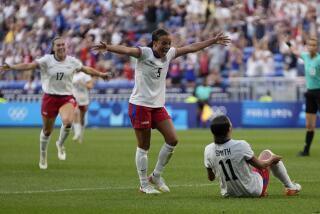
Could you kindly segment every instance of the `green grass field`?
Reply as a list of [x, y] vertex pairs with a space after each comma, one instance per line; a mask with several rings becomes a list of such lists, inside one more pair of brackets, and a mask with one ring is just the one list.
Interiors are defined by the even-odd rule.
[[[239, 129], [234, 131], [234, 139], [245, 139], [250, 142], [256, 154], [267, 148], [283, 156], [286, 167], [292, 179], [300, 183], [303, 188], [299, 196], [290, 197], [284, 196], [282, 186], [276, 178], [271, 178], [268, 191], [269, 196], [265, 198], [247, 198], [225, 199], [220, 196], [217, 180], [210, 184], [206, 177], [206, 172], [203, 165], [203, 152], [205, 145], [211, 142], [211, 136], [209, 130], [198, 130], [178, 131], [180, 143], [164, 173], [164, 176], [172, 192], [156, 196], [145, 195], [138, 192], [138, 180], [134, 162], [136, 144], [134, 134], [131, 129], [87, 129], [84, 144], [78, 144], [71, 141], [71, 137], [66, 141], [67, 161], [59, 161], [56, 152], [55, 143], [58, 133], [57, 129], [52, 136], [48, 151], [48, 170], [42, 170], [38, 168], [39, 145], [38, 140], [40, 129], [8, 129], [0, 128], [0, 213], [72, 213], [150, 213], [154, 214], [167, 213], [197, 214], [202, 213], [296, 213], [320, 213], [320, 138], [316, 135], [310, 157], [302, 158], [296, 157], [297, 151], [301, 149], [304, 138], [304, 129]], [[149, 157], [149, 172], [153, 170], [160, 147], [163, 142], [161, 135], [154, 130]]]

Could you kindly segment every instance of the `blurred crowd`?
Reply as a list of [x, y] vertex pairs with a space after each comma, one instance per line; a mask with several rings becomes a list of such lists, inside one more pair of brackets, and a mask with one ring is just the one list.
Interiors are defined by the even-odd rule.
[[[168, 86], [196, 86], [198, 80], [205, 77], [209, 85], [226, 87], [230, 79], [238, 77], [258, 77], [283, 76], [293, 78], [303, 74], [303, 67], [300, 61], [288, 52], [288, 48], [283, 41], [290, 40], [292, 44], [303, 50], [306, 39], [310, 35], [318, 35], [320, 31], [320, 0], [134, 0], [2, 0], [0, 7], [0, 64], [7, 63], [31, 62], [36, 58], [50, 52], [51, 40], [57, 36], [63, 36], [67, 44], [68, 54], [76, 56], [86, 65], [94, 67], [102, 71], [113, 71], [116, 75], [111, 81], [119, 82], [130, 81], [134, 78], [134, 59], [107, 53], [101, 54], [90, 51], [90, 46], [103, 40], [109, 43], [133, 46], [146, 46], [150, 41], [150, 33], [158, 27], [165, 28], [172, 34], [173, 46], [177, 47], [206, 39], [212, 36], [214, 32], [223, 31], [231, 38], [232, 44], [226, 47], [213, 46], [203, 51], [175, 59], [171, 64], [167, 79]], [[0, 80], [28, 80], [37, 81], [39, 77], [39, 71], [32, 71], [20, 72], [10, 71], [0, 77]]]

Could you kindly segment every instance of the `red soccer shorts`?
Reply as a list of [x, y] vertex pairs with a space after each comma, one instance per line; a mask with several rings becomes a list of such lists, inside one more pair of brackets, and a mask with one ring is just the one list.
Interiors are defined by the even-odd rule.
[[142, 129], [155, 128], [156, 124], [164, 120], [171, 119], [171, 118], [168, 113], [164, 107], [157, 108], [153, 108], [142, 106], [136, 105], [129, 103], [128, 110], [128, 112], [133, 128], [138, 129]]
[[60, 108], [64, 105], [68, 103], [71, 103], [75, 108], [76, 106], [76, 102], [75, 98], [71, 95], [54, 95], [44, 94], [42, 102], [41, 110], [41, 114], [45, 117], [50, 118], [54, 118], [58, 115], [59, 111]]
[[262, 176], [263, 180], [263, 186], [262, 191], [260, 196], [262, 196], [260, 197], [266, 196], [267, 192], [267, 189], [269, 181], [269, 169], [261, 169], [253, 168], [253, 171], [256, 172], [257, 172]]

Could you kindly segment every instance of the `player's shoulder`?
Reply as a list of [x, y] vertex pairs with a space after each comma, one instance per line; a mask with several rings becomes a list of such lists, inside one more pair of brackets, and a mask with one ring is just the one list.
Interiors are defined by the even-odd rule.
[[67, 55], [66, 58], [67, 61], [72, 61], [72, 62], [76, 61], [80, 61], [75, 57], [70, 55]]
[[153, 54], [152, 48], [145, 46], [140, 46], [136, 47], [139, 48], [143, 55], [148, 56], [152, 56]]
[[37, 57], [37, 59], [44, 59], [42, 60], [46, 59], [44, 60], [50, 60], [54, 59], [53, 54], [46, 54], [40, 57]]
[[239, 140], [231, 139], [230, 141], [233, 145], [241, 147], [245, 147], [250, 146], [248, 142], [245, 140]]
[[310, 56], [309, 55], [309, 53], [305, 51], [303, 51], [300, 53], [300, 57], [303, 58]]
[[205, 152], [212, 150], [214, 150], [216, 145], [215, 143], [211, 143], [205, 146]]

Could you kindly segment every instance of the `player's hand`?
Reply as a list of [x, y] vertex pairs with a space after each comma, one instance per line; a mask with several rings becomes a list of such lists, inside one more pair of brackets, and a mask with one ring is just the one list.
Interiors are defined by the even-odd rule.
[[10, 65], [9, 65], [6, 63], [3, 64], [5, 65], [0, 66], [0, 76], [2, 74], [6, 71], [10, 70], [11, 69]]
[[273, 154], [270, 159], [271, 159], [271, 163], [273, 164], [277, 164], [282, 158], [281, 156]]
[[91, 46], [91, 50], [92, 48], [93, 50], [101, 52], [102, 51], [107, 51], [107, 43], [101, 41], [100, 44], [95, 45]]
[[104, 79], [108, 79], [114, 77], [114, 73], [112, 72], [108, 72], [104, 73], [100, 73], [100, 77]]
[[217, 32], [219, 33], [215, 33], [213, 37], [215, 41], [215, 44], [225, 45], [224, 46], [228, 45], [231, 41], [229, 37], [223, 34], [225, 33], [222, 32]]

